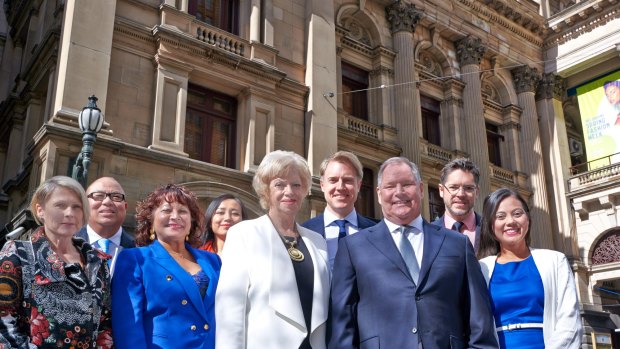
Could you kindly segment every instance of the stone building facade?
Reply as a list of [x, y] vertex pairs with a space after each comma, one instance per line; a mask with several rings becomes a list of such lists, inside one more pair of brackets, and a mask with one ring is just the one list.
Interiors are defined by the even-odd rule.
[[[350, 150], [359, 156], [366, 172], [357, 209], [378, 219], [381, 215], [374, 196], [378, 166], [389, 157], [403, 155], [419, 164], [425, 188], [423, 216], [430, 220], [441, 214], [442, 206], [438, 193], [439, 169], [454, 156], [470, 156], [481, 169], [481, 198], [499, 187], [513, 187], [526, 197], [532, 209], [533, 246], [560, 250], [569, 256], [577, 278], [587, 333], [583, 345], [592, 346], [592, 333], [613, 334], [613, 298], [602, 297], [596, 286], [605, 283], [607, 290], [620, 290], [614, 281], [620, 273], [620, 266], [606, 249], [616, 247], [620, 177], [616, 164], [607, 172], [573, 174], [569, 142], [583, 139], [576, 99], [566, 94], [571, 88], [620, 66], [619, 4], [614, 0], [555, 1], [511, 0], [432, 0], [428, 1], [388, 0], [327, 1], [311, 0], [116, 0], [94, 1], [62, 0], [6, 0], [0, 18], [0, 224], [24, 221], [29, 195], [40, 182], [54, 175], [69, 173], [82, 144], [76, 117], [90, 94], [96, 95], [106, 123], [97, 140], [88, 179], [112, 175], [125, 187], [130, 209], [159, 183], [185, 183], [205, 203], [225, 191], [239, 195], [255, 217], [262, 213], [251, 187], [252, 174], [266, 153], [278, 149], [291, 150], [306, 156], [315, 178], [322, 159], [337, 150]], [[324, 200], [316, 179], [301, 218], [312, 217], [324, 209]], [[592, 264], [593, 253], [603, 254], [604, 263]], [[133, 227], [133, 217], [127, 217], [126, 226]]]

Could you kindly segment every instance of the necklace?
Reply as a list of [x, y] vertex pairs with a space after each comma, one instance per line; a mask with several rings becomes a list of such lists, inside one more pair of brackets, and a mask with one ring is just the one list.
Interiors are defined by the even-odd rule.
[[[274, 228], [282, 240], [286, 247], [290, 258], [296, 262], [302, 262], [305, 258], [303, 253], [297, 248], [297, 237], [290, 237], [292, 240], [287, 239], [289, 237], [284, 235], [280, 233], [280, 232], [269, 215], [267, 215], [271, 222]], [[296, 224], [293, 228], [296, 234], [298, 234], [296, 230]]]
[[184, 256], [182, 255], [184, 254], [175, 251], [169, 250], [168, 251], [168, 252], [174, 255], [176, 255], [185, 260], [190, 260]]
[[287, 251], [291, 260], [295, 261], [296, 262], [302, 262], [305, 258], [303, 253], [297, 248], [297, 241], [294, 237], [292, 241], [288, 239], [283, 236], [281, 236], [282, 239], [284, 243], [287, 247]]

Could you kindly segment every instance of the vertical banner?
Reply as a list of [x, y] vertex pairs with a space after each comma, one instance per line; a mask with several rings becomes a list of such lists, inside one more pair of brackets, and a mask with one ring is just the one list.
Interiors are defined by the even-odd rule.
[[620, 163], [620, 127], [620, 70], [583, 85], [576, 88], [584, 135], [587, 161], [598, 160], [590, 163], [590, 169], [609, 165], [613, 163]]

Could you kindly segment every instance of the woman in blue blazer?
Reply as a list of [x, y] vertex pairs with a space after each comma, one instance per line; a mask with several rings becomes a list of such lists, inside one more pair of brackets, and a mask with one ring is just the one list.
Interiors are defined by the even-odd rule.
[[136, 206], [137, 214], [136, 244], [143, 247], [123, 250], [118, 257], [112, 289], [112, 322], [116, 348], [199, 348], [210, 349], [215, 347], [215, 327], [214, 300], [221, 264], [218, 255], [196, 249], [200, 244], [200, 236], [204, 228], [204, 220], [195, 196], [183, 187], [169, 184], [154, 191]]

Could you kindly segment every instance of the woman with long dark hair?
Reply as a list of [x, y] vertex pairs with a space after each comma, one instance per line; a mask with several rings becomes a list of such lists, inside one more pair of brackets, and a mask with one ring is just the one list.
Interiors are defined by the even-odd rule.
[[531, 239], [530, 210], [524, 199], [514, 190], [503, 188], [492, 193], [485, 199], [483, 207], [480, 248], [478, 254], [482, 270], [487, 282], [491, 299], [499, 342], [502, 349], [578, 349], [581, 344], [582, 329], [576, 289], [573, 273], [564, 254], [556, 251], [530, 248]]

